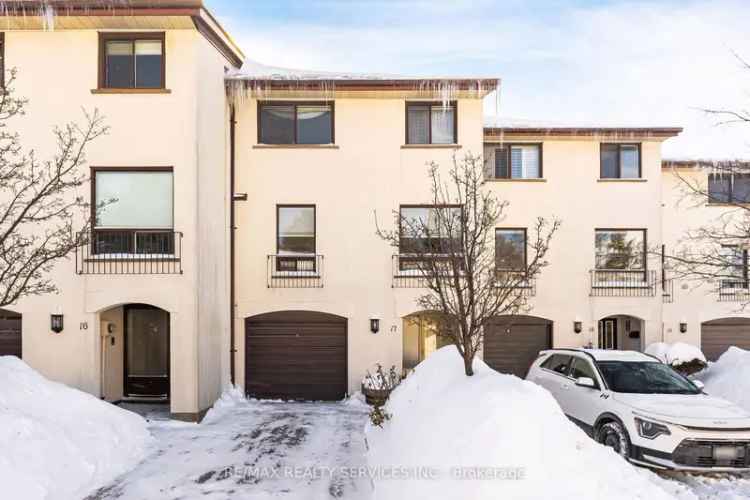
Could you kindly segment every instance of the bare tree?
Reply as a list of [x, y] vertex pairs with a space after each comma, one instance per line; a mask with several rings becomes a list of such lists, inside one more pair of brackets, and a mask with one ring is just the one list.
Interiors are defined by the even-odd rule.
[[86, 243], [86, 235], [91, 222], [91, 206], [77, 192], [89, 180], [80, 170], [86, 162], [85, 149], [93, 140], [108, 132], [99, 113], [85, 114], [86, 122], [83, 126], [70, 123], [53, 131], [58, 150], [52, 159], [39, 160], [33, 150], [24, 151], [19, 134], [11, 128], [14, 120], [25, 114], [27, 100], [14, 96], [15, 71], [10, 71], [5, 87], [0, 90], [0, 307], [12, 304], [22, 297], [56, 292], [57, 288], [47, 275], [57, 262], [65, 258], [78, 247]]
[[416, 300], [420, 309], [434, 311], [439, 334], [450, 339], [463, 357], [466, 376], [473, 375], [472, 362], [482, 343], [484, 331], [497, 316], [523, 313], [529, 309], [527, 287], [548, 263], [546, 257], [553, 236], [561, 224], [559, 220], [547, 221], [540, 216], [521, 245], [506, 241], [495, 242], [495, 229], [505, 217], [509, 202], [499, 200], [493, 192], [484, 186], [484, 165], [481, 157], [469, 154], [459, 161], [455, 158], [444, 181], [437, 163], [430, 163], [428, 173], [431, 191], [430, 206], [406, 213], [394, 212], [395, 229], [384, 230], [377, 226], [377, 234], [384, 240], [399, 249], [400, 271], [411, 275], [423, 282], [426, 292]]

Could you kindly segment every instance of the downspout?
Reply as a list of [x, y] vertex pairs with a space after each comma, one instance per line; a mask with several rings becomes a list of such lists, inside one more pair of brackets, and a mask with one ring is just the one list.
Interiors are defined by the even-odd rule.
[[230, 208], [230, 311], [230, 380], [232, 385], [235, 386], [235, 356], [236, 352], [235, 337], [234, 308], [235, 308], [235, 233], [236, 229], [235, 224], [235, 129], [236, 125], [235, 106], [232, 102], [230, 105]]

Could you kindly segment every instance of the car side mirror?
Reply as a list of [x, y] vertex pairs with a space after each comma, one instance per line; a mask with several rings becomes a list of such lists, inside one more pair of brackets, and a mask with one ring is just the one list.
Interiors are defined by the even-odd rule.
[[705, 387], [705, 385], [702, 381], [698, 380], [692, 380], [693, 385], [698, 389], [698, 390], [703, 391]]
[[588, 377], [580, 377], [576, 379], [575, 383], [577, 386], [590, 388], [594, 389], [597, 387], [596, 383], [592, 378]]

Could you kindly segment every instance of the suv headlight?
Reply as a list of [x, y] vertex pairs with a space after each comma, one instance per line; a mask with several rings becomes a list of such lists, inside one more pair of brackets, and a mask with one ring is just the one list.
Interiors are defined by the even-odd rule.
[[635, 422], [638, 433], [643, 438], [651, 440], [661, 435], [670, 435], [671, 433], [669, 429], [666, 425], [635, 417]]

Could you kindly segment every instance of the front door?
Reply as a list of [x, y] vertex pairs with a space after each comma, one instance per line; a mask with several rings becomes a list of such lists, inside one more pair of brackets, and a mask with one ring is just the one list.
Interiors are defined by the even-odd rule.
[[600, 320], [599, 325], [599, 349], [618, 349], [617, 340], [617, 319], [611, 318]]
[[149, 397], [168, 398], [170, 385], [169, 376], [169, 327], [170, 321], [169, 312], [150, 306], [137, 304], [125, 306], [125, 397]]

